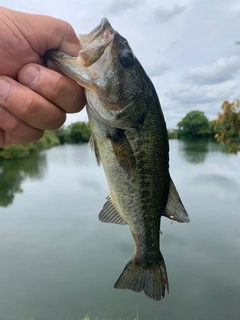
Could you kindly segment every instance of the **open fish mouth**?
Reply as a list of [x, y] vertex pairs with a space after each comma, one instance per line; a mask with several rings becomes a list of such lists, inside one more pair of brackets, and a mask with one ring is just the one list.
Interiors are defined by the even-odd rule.
[[94, 42], [103, 42], [108, 42], [108, 41], [113, 39], [115, 31], [114, 30], [111, 26], [107, 18], [102, 18], [102, 19], [99, 25], [95, 28], [88, 34], [81, 34], [78, 36], [82, 49], [83, 50], [90, 47]]
[[103, 54], [105, 50], [113, 40], [115, 35], [115, 31], [110, 24], [107, 18], [103, 18], [98, 26], [92, 30], [89, 34], [85, 34], [79, 35], [80, 44], [82, 48], [79, 52], [78, 57], [72, 57], [62, 52], [54, 50], [49, 50], [46, 54], [46, 58], [49, 59], [47, 64], [51, 68], [59, 71], [68, 76], [77, 82], [84, 87], [87, 88], [91, 87], [89, 83], [91, 76], [88, 68], [98, 60]]
[[106, 18], [103, 18], [98, 26], [92, 30], [89, 34], [85, 35], [79, 35], [80, 44], [82, 48], [79, 52], [78, 59], [77, 57], [77, 62], [84, 67], [89, 67], [101, 57], [105, 50], [112, 41], [114, 37], [115, 33], [114, 29], [111, 26], [109, 22]]

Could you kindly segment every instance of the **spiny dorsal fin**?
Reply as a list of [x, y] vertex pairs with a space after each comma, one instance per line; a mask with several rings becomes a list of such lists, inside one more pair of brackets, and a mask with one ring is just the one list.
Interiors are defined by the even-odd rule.
[[170, 182], [169, 191], [168, 200], [164, 213], [162, 214], [172, 220], [179, 222], [190, 222], [188, 215], [182, 203], [175, 186], [173, 182], [170, 177]]
[[124, 130], [120, 129], [117, 129], [110, 133], [110, 131], [108, 137], [110, 139], [114, 152], [115, 155], [120, 165], [126, 170], [130, 172], [135, 169], [136, 164], [136, 160], [131, 146], [128, 140], [125, 135]]
[[99, 220], [103, 222], [112, 223], [118, 224], [125, 225], [126, 223], [118, 213], [114, 207], [113, 202], [112, 204], [111, 196], [109, 196], [107, 197], [107, 201], [104, 205], [102, 210], [100, 211], [99, 216]]
[[92, 134], [89, 141], [91, 148], [95, 153], [95, 154], [97, 161], [97, 162], [99, 166], [101, 161], [98, 147], [95, 136]]

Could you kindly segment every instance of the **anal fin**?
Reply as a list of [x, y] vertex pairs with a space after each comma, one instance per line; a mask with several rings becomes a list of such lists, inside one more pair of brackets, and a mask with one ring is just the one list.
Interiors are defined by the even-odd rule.
[[94, 135], [92, 134], [89, 141], [91, 148], [95, 153], [96, 159], [99, 166], [101, 161], [99, 151], [96, 139]]
[[126, 225], [126, 223], [119, 214], [116, 210], [112, 202], [111, 197], [112, 196], [108, 196], [107, 199], [107, 200], [99, 214], [99, 220], [103, 222], [112, 223], [123, 225]]
[[172, 220], [179, 222], [190, 222], [187, 212], [183, 205], [179, 195], [173, 182], [170, 177], [170, 182], [168, 199], [166, 207], [163, 214], [165, 216]]

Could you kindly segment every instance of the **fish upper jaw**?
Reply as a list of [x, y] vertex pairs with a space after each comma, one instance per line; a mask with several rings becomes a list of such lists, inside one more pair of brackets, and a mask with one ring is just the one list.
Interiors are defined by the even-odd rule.
[[114, 29], [111, 26], [109, 22], [106, 18], [103, 18], [98, 26], [94, 29], [87, 35], [79, 35], [80, 44], [82, 48], [79, 52], [77, 62], [84, 67], [89, 67], [100, 58], [103, 54], [105, 50], [112, 41], [114, 39], [115, 33]]
[[102, 18], [102, 19], [99, 25], [95, 28], [88, 34], [81, 34], [78, 36], [82, 49], [85, 49], [97, 39], [97, 38], [101, 37], [104, 39], [102, 40], [108, 41], [111, 36], [115, 33], [114, 29], [112, 28], [107, 18]]

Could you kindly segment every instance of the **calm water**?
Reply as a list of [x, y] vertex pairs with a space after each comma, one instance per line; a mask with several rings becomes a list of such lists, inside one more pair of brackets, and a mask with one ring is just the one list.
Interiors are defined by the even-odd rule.
[[163, 218], [161, 228], [161, 248], [167, 267], [170, 284], [170, 293], [160, 302], [151, 301], [142, 293], [113, 289], [114, 283], [133, 254], [133, 241], [128, 227], [99, 222], [97, 217], [108, 193], [108, 189], [102, 168], [97, 166], [93, 154], [88, 145], [73, 146], [69, 145], [56, 147], [24, 161], [0, 161], [0, 320], [81, 320], [87, 313], [93, 318], [119, 320], [133, 320], [138, 308], [140, 320], [200, 320], [204, 319], [231, 320], [240, 320], [240, 156], [228, 155], [222, 153], [217, 145], [209, 143], [186, 143], [179, 141], [170, 141], [171, 174], [191, 219], [191, 224], [172, 223], [169, 219]]

